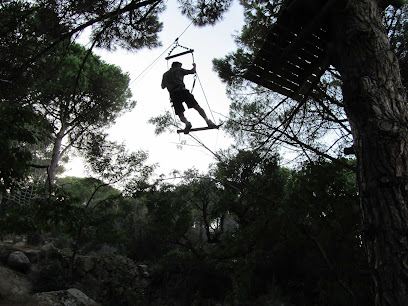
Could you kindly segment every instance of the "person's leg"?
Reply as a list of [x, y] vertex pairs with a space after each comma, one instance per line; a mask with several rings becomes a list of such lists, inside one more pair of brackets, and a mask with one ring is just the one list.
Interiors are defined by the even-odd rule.
[[200, 107], [199, 104], [195, 104], [193, 108], [197, 110], [200, 115], [201, 115], [207, 122], [208, 118], [203, 108]]
[[181, 114], [178, 114], [179, 118], [182, 122], [186, 124], [190, 122], [186, 119], [186, 118], [183, 113], [179, 113]]
[[192, 125], [191, 124], [186, 118], [184, 115], [184, 112], [185, 110], [182, 104], [183, 102], [181, 98], [180, 100], [179, 94], [176, 92], [175, 94], [171, 95], [173, 106], [176, 114], [183, 123], [185, 123], [186, 126], [185, 127], [186, 130], [191, 128]]
[[183, 92], [183, 99], [186, 103], [189, 108], [194, 108], [201, 116], [206, 122], [209, 127], [216, 127], [216, 125], [210, 120], [208, 118], [205, 112], [199, 105], [192, 94], [188, 91], [187, 90]]
[[195, 104], [193, 108], [197, 110], [198, 112], [206, 122], [209, 127], [213, 127], [216, 126], [210, 119], [209, 120], [203, 108], [200, 107], [199, 104]]
[[177, 114], [180, 120], [184, 123], [185, 123], [185, 130], [190, 130], [192, 126], [192, 124], [188, 121], [184, 115], [184, 113], [181, 113]]

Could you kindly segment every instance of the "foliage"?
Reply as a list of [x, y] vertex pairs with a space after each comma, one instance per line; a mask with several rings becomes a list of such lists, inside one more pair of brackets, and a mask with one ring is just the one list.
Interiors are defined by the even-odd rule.
[[70, 132], [71, 141], [77, 139], [79, 135], [91, 127], [95, 128], [113, 123], [116, 117], [125, 111], [133, 108], [135, 103], [129, 100], [131, 93], [128, 87], [129, 81], [129, 76], [123, 73], [120, 68], [102, 61], [98, 56], [94, 55], [78, 44], [73, 44], [67, 48], [63, 48], [58, 52], [65, 55], [61, 58], [51, 58], [46, 60], [47, 64], [59, 67], [51, 76], [53, 78], [46, 80], [38, 87], [37, 102], [43, 113], [50, 121], [54, 122], [56, 131], [65, 126], [75, 131]]
[[214, 304], [222, 300], [232, 286], [231, 280], [215, 265], [209, 262], [204, 262], [185, 252], [176, 250], [170, 252], [159, 261], [152, 273], [153, 280], [149, 288], [149, 295], [151, 295], [151, 302], [156, 303], [174, 303], [184, 305]]
[[209, 25], [207, 24], [213, 25], [222, 18], [222, 14], [226, 12], [232, 4], [231, 0], [222, 1], [210, 0], [177, 0], [181, 5], [182, 13], [188, 17], [193, 20], [194, 24], [200, 26]]
[[69, 288], [70, 284], [69, 273], [69, 265], [67, 260], [53, 258], [53, 259], [40, 262], [38, 266], [38, 270], [33, 273], [33, 277], [34, 281], [33, 291], [37, 293], [61, 290], [65, 290]]
[[408, 53], [407, 44], [405, 43], [408, 39], [408, 5], [406, 4], [400, 8], [396, 8], [391, 6], [390, 5], [384, 13], [383, 21], [386, 26], [390, 39], [391, 45], [399, 61], [400, 72], [402, 81], [406, 91], [408, 87]]
[[[152, 48], [160, 45], [157, 34], [163, 27], [156, 15], [164, 9], [162, 1], [146, 1], [141, 3], [132, 1], [96, 1], [75, 2], [38, 0], [40, 1], [25, 1], [13, 0], [0, 3], [1, 31], [0, 58], [4, 66], [0, 74], [1, 103], [13, 105], [15, 112], [23, 115], [29, 111], [39, 120], [41, 116], [47, 119], [53, 127], [54, 147], [49, 174], [50, 183], [53, 183], [59, 159], [72, 145], [81, 148], [80, 142], [91, 135], [100, 133], [102, 128], [113, 123], [116, 117], [126, 110], [133, 108], [134, 102], [130, 100], [129, 77], [117, 67], [105, 63], [91, 53], [94, 47], [102, 47], [113, 50], [118, 46], [134, 50], [146, 47]], [[4, 161], [16, 154], [22, 160], [21, 164], [11, 163], [15, 172], [23, 171], [29, 154], [5, 144]], [[92, 27], [92, 44], [88, 50], [74, 43], [76, 36], [87, 27]], [[10, 129], [20, 131], [23, 126], [27, 137], [35, 138], [28, 126], [28, 120], [24, 123], [18, 120], [11, 120], [8, 116]], [[61, 147], [62, 140], [66, 135], [68, 139], [66, 148]], [[10, 114], [1, 108], [2, 117]], [[40, 132], [37, 134], [52, 136], [48, 129], [47, 133]], [[11, 167], [7, 170], [2, 168], [2, 172], [10, 171]]]
[[147, 180], [154, 170], [156, 166], [154, 165], [144, 165], [148, 158], [147, 152], [141, 150], [136, 152], [128, 152], [124, 143], [120, 144], [116, 142], [107, 140], [107, 134], [101, 134], [103, 133], [93, 135], [82, 144], [84, 151], [84, 157], [91, 171], [98, 176], [103, 182], [111, 184], [119, 184], [126, 194], [129, 188], [126, 186], [135, 186], [142, 185]]
[[38, 60], [38, 54], [43, 53], [43, 56], [56, 56], [51, 50], [43, 47], [59, 37], [62, 33], [67, 30], [63, 25], [59, 24], [53, 13], [44, 5], [26, 1], [2, 1], [0, 5], [1, 27], [0, 37], [2, 42], [0, 45], [0, 57], [3, 64], [0, 74], [0, 84], [2, 92], [2, 99], [13, 101], [19, 105], [29, 102], [31, 98], [30, 92], [34, 84], [38, 84], [42, 79], [47, 78], [47, 72], [55, 68], [47, 65], [42, 60]]
[[120, 195], [121, 193], [120, 191], [108, 185], [100, 189], [96, 195], [92, 196], [93, 191], [99, 186], [104, 184], [103, 182], [97, 179], [89, 177], [90, 178], [66, 177], [61, 178], [57, 179], [57, 185], [61, 187], [67, 194], [71, 194], [72, 196], [78, 199], [81, 203], [86, 204], [91, 197], [92, 198], [90, 204], [91, 205], [104, 199], [110, 197], [114, 197]]
[[59, 67], [50, 65], [49, 60], [54, 57], [56, 61], [64, 57], [64, 51], [80, 32], [88, 27], [92, 27], [92, 42], [90, 50], [96, 46], [113, 49], [119, 46], [134, 50], [146, 47], [152, 48], [160, 45], [157, 34], [163, 26], [158, 20], [157, 14], [163, 10], [164, 6], [160, 1], [146, 1], [142, 2], [126, 1], [50, 1], [46, 0], [30, 1], [13, 0], [0, 2], [1, 30], [0, 35], [1, 39], [0, 52], [2, 61], [5, 65], [1, 72], [0, 79], [1, 89], [8, 89], [3, 94], [7, 95], [9, 99], [27, 99], [33, 84], [39, 84], [50, 77], [47, 73]]
[[[55, 123], [55, 114], [62, 109], [70, 109], [64, 116], [79, 126], [71, 138], [82, 148], [90, 169], [99, 175], [100, 180], [69, 178], [59, 181], [63, 188], [57, 188], [48, 199], [36, 201], [27, 206], [18, 206], [4, 200], [1, 205], [0, 233], [21, 233], [39, 230], [63, 233], [74, 243], [75, 252], [96, 250], [106, 243], [134, 259], [155, 262], [150, 292], [151, 304], [163, 302], [248, 304], [343, 305], [350, 303], [356, 305], [373, 304], [368, 269], [361, 240], [361, 225], [353, 162], [342, 158], [341, 150], [352, 142], [340, 91], [341, 79], [337, 72], [330, 69], [308, 100], [300, 104], [249, 84], [242, 76], [280, 10], [282, 1], [241, 1], [245, 11], [246, 24], [237, 39], [239, 50], [213, 62], [219, 74], [227, 83], [232, 102], [228, 130], [242, 141], [237, 152], [224, 152], [218, 164], [206, 175], [191, 171], [184, 173], [184, 179], [177, 185], [148, 181], [155, 166], [146, 166], [147, 154], [141, 151], [128, 154], [124, 145], [108, 141], [99, 128], [110, 122], [124, 109], [131, 106], [127, 90], [128, 78], [117, 69], [91, 56], [91, 51], [70, 42], [74, 35], [86, 27], [93, 25], [92, 45], [113, 49], [118, 45], [133, 49], [158, 46], [157, 32], [161, 27], [156, 15], [164, 8], [160, 1], [30, 1], [1, 2], [0, 18], [1, 32], [0, 57], [6, 65], [0, 73], [1, 98], [0, 121], [4, 129], [0, 177], [3, 191], [13, 187], [14, 181], [23, 178], [31, 157], [24, 145], [14, 146], [13, 141], [25, 144], [35, 143], [49, 133], [33, 128], [36, 122], [43, 122], [34, 109]], [[214, 24], [231, 5], [231, 1], [184, 1], [179, 1], [184, 13], [198, 25]], [[405, 71], [406, 5], [400, 10], [390, 10], [384, 16], [394, 49], [400, 61], [401, 71]], [[279, 158], [274, 152], [277, 143], [297, 149], [308, 160], [297, 171], [281, 167]], [[131, 281], [123, 266], [117, 268], [120, 277], [105, 280], [112, 298], [128, 304], [141, 296], [117, 292], [115, 285]], [[170, 125], [167, 115], [150, 120], [161, 128]], [[120, 181], [123, 194], [107, 186]], [[67, 273], [64, 267], [55, 267], [56, 275]], [[108, 108], [98, 108], [95, 102], [101, 100]], [[122, 94], [110, 96], [115, 88], [119, 88]], [[44, 286], [48, 283], [45, 275], [39, 285]], [[73, 115], [81, 112], [82, 116], [74, 120]], [[84, 126], [92, 127], [85, 136]], [[64, 123], [56, 123], [54, 127], [61, 128]], [[105, 86], [97, 86], [102, 78]], [[94, 106], [99, 112], [91, 113]]]
[[138, 274], [137, 268], [134, 262], [125, 257], [117, 256], [108, 257], [114, 267], [113, 271], [112, 271], [102, 279], [101, 290], [102, 293], [100, 299], [104, 305], [146, 305], [146, 300], [145, 289], [139, 287], [137, 281], [135, 278]]
[[[306, 164], [297, 172], [280, 167], [277, 156], [264, 156], [248, 151], [239, 151], [234, 155], [229, 155], [212, 170], [212, 177], [200, 175], [196, 172], [185, 173], [184, 182], [177, 186], [162, 184], [145, 193], [144, 201], [149, 209], [150, 225], [157, 233], [163, 251], [172, 250], [161, 259], [153, 272], [152, 297], [175, 300], [177, 294], [188, 303], [200, 300], [231, 304], [252, 303], [262, 304], [272, 301], [306, 305], [324, 304], [335, 305], [372, 303], [370, 286], [367, 280], [369, 274], [360, 235], [360, 216], [354, 174], [332, 163], [322, 161]], [[205, 286], [211, 286], [202, 280], [208, 276], [230, 286], [222, 286], [215, 281], [211, 284], [213, 295], [205, 297]]]
[[0, 124], [2, 127], [0, 130], [0, 137], [2, 140], [0, 146], [0, 193], [4, 194], [6, 190], [13, 189], [19, 181], [24, 180], [30, 168], [30, 165], [33, 161], [33, 152], [28, 145], [47, 141], [46, 137], [47, 133], [50, 129], [48, 125], [41, 116], [37, 115], [30, 106], [17, 107], [15, 104], [2, 100], [0, 106]]
[[[220, 77], [227, 85], [227, 92], [232, 101], [230, 108], [229, 118], [225, 126], [229, 132], [243, 148], [252, 147], [265, 150], [282, 146], [303, 160], [312, 159], [316, 156], [323, 156], [332, 160], [342, 160], [344, 149], [352, 146], [351, 128], [344, 109], [341, 89], [342, 81], [338, 72], [331, 67], [323, 76], [306, 101], [293, 101], [269, 90], [255, 85], [244, 78], [244, 74], [253, 61], [256, 55], [272, 25], [276, 20], [282, 5], [283, 1], [240, 1], [244, 8], [245, 24], [236, 39], [238, 49], [221, 59], [213, 59], [214, 67]], [[392, 45], [400, 61], [401, 75], [404, 75], [406, 56], [404, 40], [406, 36], [406, 16], [407, 5], [399, 9], [389, 7], [384, 16], [384, 22], [387, 26]]]
[[169, 242], [176, 243], [178, 238], [183, 236], [190, 228], [192, 224], [192, 214], [190, 206], [188, 202], [182, 200], [186, 198], [181, 190], [175, 190], [170, 186], [164, 186], [159, 190], [155, 190], [149, 191], [144, 200], [150, 216], [150, 225], [153, 228], [157, 242], [165, 244]]
[[170, 112], [166, 111], [163, 115], [161, 115], [149, 119], [148, 123], [155, 125], [155, 135], [159, 135], [167, 131], [172, 131], [171, 126], [174, 125], [174, 121], [172, 116]]
[[[80, 247], [84, 247], [96, 249], [106, 243], [118, 248], [122, 248], [123, 243], [127, 241], [124, 230], [121, 227], [119, 222], [125, 218], [131, 209], [133, 204], [122, 199], [118, 198], [118, 192], [113, 190], [103, 191], [92, 202], [90, 193], [84, 199], [84, 194], [79, 190], [75, 189], [70, 192], [57, 188], [51, 196], [47, 199], [35, 199], [29, 206], [19, 205], [12, 202], [6, 202], [2, 203], [2, 213], [0, 217], [1, 222], [0, 233], [5, 234], [13, 233], [16, 234], [23, 234], [32, 232], [49, 233], [58, 233], [59, 238], [66, 235], [69, 239], [64, 247], [69, 249], [73, 241]], [[78, 179], [78, 181], [82, 181], [86, 183], [88, 179]], [[88, 189], [87, 191], [92, 193], [96, 190]]]
[[106, 63], [79, 45], [74, 44], [59, 52], [66, 54], [61, 58], [52, 58], [45, 60], [49, 65], [59, 67], [50, 74], [50, 79], [46, 80], [37, 87], [33, 93], [36, 98], [35, 108], [53, 124], [53, 154], [49, 171], [52, 184], [54, 179], [56, 168], [61, 157], [68, 150], [73, 147], [80, 151], [82, 150], [81, 142], [95, 134], [100, 133], [102, 129], [114, 123], [116, 118], [125, 111], [131, 110], [136, 103], [130, 100], [131, 94], [129, 87], [129, 75], [122, 73], [120, 68]]
[[[324, 304], [335, 305], [372, 303], [367, 265], [360, 235], [360, 217], [354, 174], [333, 163], [322, 161], [307, 163], [297, 171], [281, 167], [277, 156], [265, 156], [248, 151], [229, 152], [223, 153], [223, 162], [219, 162], [209, 174], [204, 175], [192, 170], [184, 173], [184, 179], [176, 186], [162, 181], [135, 186], [144, 188], [133, 192], [135, 199], [123, 198], [113, 189], [94, 179], [67, 178], [58, 182], [63, 186], [46, 202], [36, 203], [25, 210], [7, 211], [9, 218], [0, 224], [12, 224], [11, 216], [23, 218], [21, 231], [38, 229], [68, 234], [82, 252], [97, 250], [103, 245], [114, 246], [117, 251], [134, 259], [155, 262], [149, 293], [150, 302], [154, 304], [164, 301], [184, 302], [190, 304], [206, 302], [234, 304], [245, 303], [265, 304], [270, 302], [309, 305]], [[145, 298], [142, 293], [128, 294], [112, 291], [113, 295], [119, 298], [139, 300]], [[115, 277], [105, 281], [113, 286], [119, 279]], [[92, 190], [97, 190], [94, 200], [89, 201]], [[88, 197], [88, 207], [83, 204]], [[124, 273], [122, 281], [128, 281]]]

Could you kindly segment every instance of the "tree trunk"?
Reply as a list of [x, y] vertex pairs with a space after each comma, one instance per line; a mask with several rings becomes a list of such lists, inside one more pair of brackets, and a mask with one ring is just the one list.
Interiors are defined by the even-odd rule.
[[358, 181], [363, 222], [363, 238], [374, 283], [376, 305], [408, 305], [408, 178], [408, 123], [407, 99], [401, 81], [397, 59], [391, 50], [388, 38], [381, 19], [381, 13], [377, 0], [348, 0], [346, 5], [333, 20], [334, 45], [332, 62], [341, 74], [343, 82], [343, 97], [347, 115], [351, 125], [358, 164]]
[[61, 127], [61, 130], [57, 134], [54, 143], [52, 155], [50, 165], [48, 172], [48, 186], [52, 187], [54, 185], [56, 176], [56, 172], [61, 155], [61, 150], [62, 142], [64, 135], [64, 131]]

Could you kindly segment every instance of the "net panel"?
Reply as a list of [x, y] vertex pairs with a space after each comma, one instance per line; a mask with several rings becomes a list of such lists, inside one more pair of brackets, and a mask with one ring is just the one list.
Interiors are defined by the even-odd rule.
[[14, 146], [24, 147], [33, 154], [30, 168], [25, 180], [16, 182], [15, 187], [4, 196], [5, 199], [20, 205], [28, 205], [35, 199], [47, 197], [46, 190], [46, 184], [48, 176], [48, 169], [51, 159], [51, 152], [49, 146], [43, 143], [35, 144], [29, 144], [15, 143]]

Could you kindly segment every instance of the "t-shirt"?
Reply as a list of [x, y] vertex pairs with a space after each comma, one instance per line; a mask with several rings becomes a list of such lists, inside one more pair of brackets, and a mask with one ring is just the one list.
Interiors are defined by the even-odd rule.
[[163, 88], [167, 88], [170, 93], [174, 91], [183, 90], [185, 89], [185, 85], [183, 80], [185, 75], [190, 74], [190, 70], [182, 69], [184, 68], [180, 68], [176, 67], [178, 68], [172, 68], [163, 74], [162, 85]]

